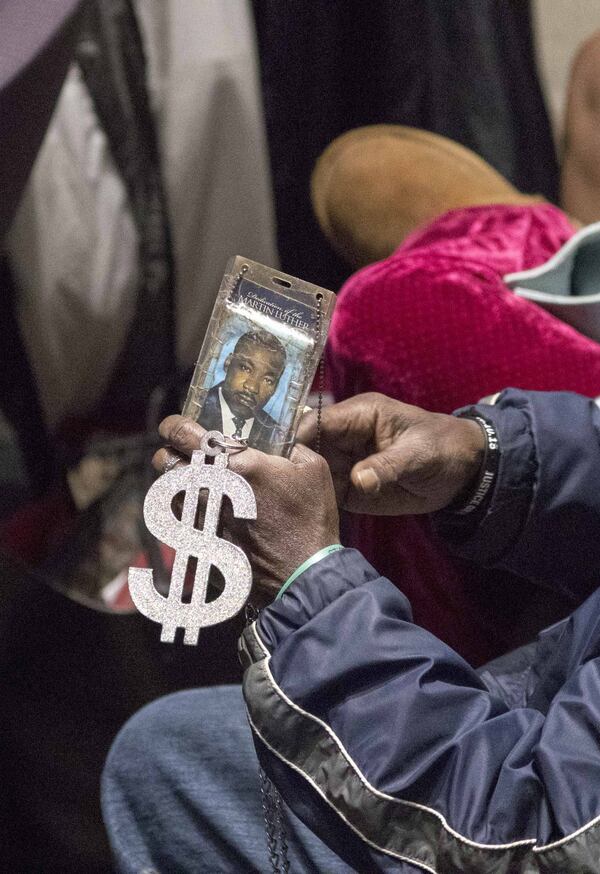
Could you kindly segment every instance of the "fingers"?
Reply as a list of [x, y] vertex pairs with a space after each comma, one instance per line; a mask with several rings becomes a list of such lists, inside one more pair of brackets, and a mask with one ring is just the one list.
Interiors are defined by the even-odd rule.
[[295, 444], [289, 456], [289, 461], [296, 465], [301, 465], [317, 461], [325, 461], [322, 457], [305, 445], [299, 444]]
[[297, 432], [296, 439], [298, 443], [308, 446], [314, 445], [317, 433], [317, 413], [315, 410], [311, 410], [302, 416]]
[[305, 446], [300, 445], [293, 448], [289, 458], [269, 455], [254, 449], [248, 448], [242, 452], [232, 454], [229, 459], [229, 465], [230, 469], [242, 476], [255, 488], [264, 488], [277, 490], [276, 483], [280, 486], [284, 483], [288, 483], [291, 489], [293, 483], [300, 483], [311, 480], [315, 477], [319, 478], [325, 470], [329, 479], [329, 469], [325, 459]]
[[361, 493], [367, 496], [374, 496], [387, 486], [400, 484], [413, 471], [417, 469], [425, 470], [432, 462], [433, 452], [431, 445], [423, 433], [413, 433], [409, 430], [383, 450], [368, 457], [354, 465], [351, 472], [351, 482]]
[[[159, 434], [169, 444], [156, 452], [152, 460], [153, 467], [161, 474], [187, 462], [195, 450], [199, 449], [201, 440], [207, 431], [192, 419], [178, 415], [171, 415], [163, 420], [159, 427]], [[293, 448], [289, 459], [269, 455], [249, 447], [243, 451], [229, 454], [229, 468], [252, 482], [264, 476], [281, 476], [287, 469], [291, 472], [290, 463], [298, 466], [314, 463], [327, 464], [322, 458], [307, 447], [300, 445]]]
[[[376, 398], [381, 396], [374, 394], [364, 394], [330, 406], [324, 407], [321, 414], [320, 430], [321, 434], [321, 447], [323, 454], [329, 459], [338, 452], [353, 451], [368, 442], [373, 434]], [[316, 443], [319, 424], [317, 411], [312, 410], [302, 417], [297, 434], [297, 442], [313, 448]]]
[[179, 466], [188, 463], [185, 457], [173, 451], [171, 447], [164, 447], [157, 451], [152, 458], [152, 465], [159, 475], [165, 473]]
[[180, 415], [171, 415], [163, 420], [159, 427], [159, 432], [168, 445], [156, 452], [152, 459], [152, 465], [159, 474], [163, 474], [187, 462], [193, 451], [200, 447], [200, 441], [206, 430], [191, 419]]
[[172, 448], [175, 452], [187, 457], [191, 457], [192, 453], [200, 448], [200, 442], [206, 431], [206, 430], [191, 418], [178, 415], [171, 415], [164, 419], [159, 426], [159, 434]]
[[[273, 456], [270, 456], [258, 450], [248, 447], [242, 451], [229, 454], [228, 466], [231, 470], [248, 480], [251, 484], [256, 482], [259, 477], [265, 475], [269, 475], [267, 472], [284, 459]], [[271, 475], [276, 475], [275, 469]]]

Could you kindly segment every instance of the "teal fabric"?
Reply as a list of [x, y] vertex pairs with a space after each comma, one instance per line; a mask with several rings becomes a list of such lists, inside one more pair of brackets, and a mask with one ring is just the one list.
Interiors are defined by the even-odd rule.
[[600, 343], [600, 223], [596, 223], [581, 230], [568, 240], [550, 259], [540, 266], [529, 270], [508, 274], [503, 277], [505, 284], [519, 296], [538, 304], [559, 319], [589, 337]]
[[554, 297], [565, 297], [576, 298], [596, 296], [600, 299], [600, 222], [582, 229], [564, 244], [549, 260], [539, 267], [506, 275], [504, 280], [510, 287], [520, 291], [530, 290]]

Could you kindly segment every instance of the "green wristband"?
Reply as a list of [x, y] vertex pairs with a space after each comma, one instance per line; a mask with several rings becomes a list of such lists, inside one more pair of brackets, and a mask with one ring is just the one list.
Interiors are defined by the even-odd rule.
[[294, 572], [291, 575], [282, 586], [277, 595], [276, 600], [280, 598], [289, 587], [302, 573], [322, 559], [335, 552], [344, 548], [341, 544], [334, 544], [320, 550], [301, 564], [299, 568]]

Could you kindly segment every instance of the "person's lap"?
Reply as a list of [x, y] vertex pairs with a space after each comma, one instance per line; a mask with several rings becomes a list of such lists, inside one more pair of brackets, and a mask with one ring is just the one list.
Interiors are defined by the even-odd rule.
[[[119, 874], [187, 874], [222, 874], [267, 872], [270, 868], [256, 757], [239, 686], [223, 686], [180, 692], [157, 701], [140, 710], [122, 729], [114, 743], [106, 763], [102, 784], [103, 813]], [[296, 872], [343, 874], [352, 871], [286, 809], [285, 822], [291, 867]]]

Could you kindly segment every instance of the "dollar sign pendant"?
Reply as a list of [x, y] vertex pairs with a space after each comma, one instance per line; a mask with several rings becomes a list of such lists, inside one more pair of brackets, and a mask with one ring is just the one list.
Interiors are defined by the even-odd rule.
[[[144, 502], [144, 518], [149, 531], [160, 540], [176, 550], [176, 554], [168, 596], [164, 596], [155, 589], [152, 568], [129, 568], [129, 587], [132, 599], [139, 611], [151, 620], [162, 623], [161, 641], [173, 643], [177, 627], [185, 628], [184, 644], [197, 645], [200, 628], [219, 623], [235, 615], [244, 605], [250, 593], [252, 578], [250, 563], [240, 548], [216, 535], [223, 496], [230, 498], [235, 518], [256, 519], [256, 501], [250, 485], [240, 476], [227, 468], [227, 453], [216, 454], [213, 465], [205, 465], [205, 452], [195, 450], [189, 465], [166, 472], [150, 487]], [[218, 568], [225, 581], [224, 591], [214, 600], [206, 602], [210, 566]], [[185, 604], [182, 599], [185, 575], [190, 557], [195, 557], [197, 561], [191, 601]], [[209, 491], [203, 528], [197, 529], [194, 525], [201, 488]], [[172, 510], [174, 496], [184, 491], [185, 495], [181, 520], [177, 519]]]

